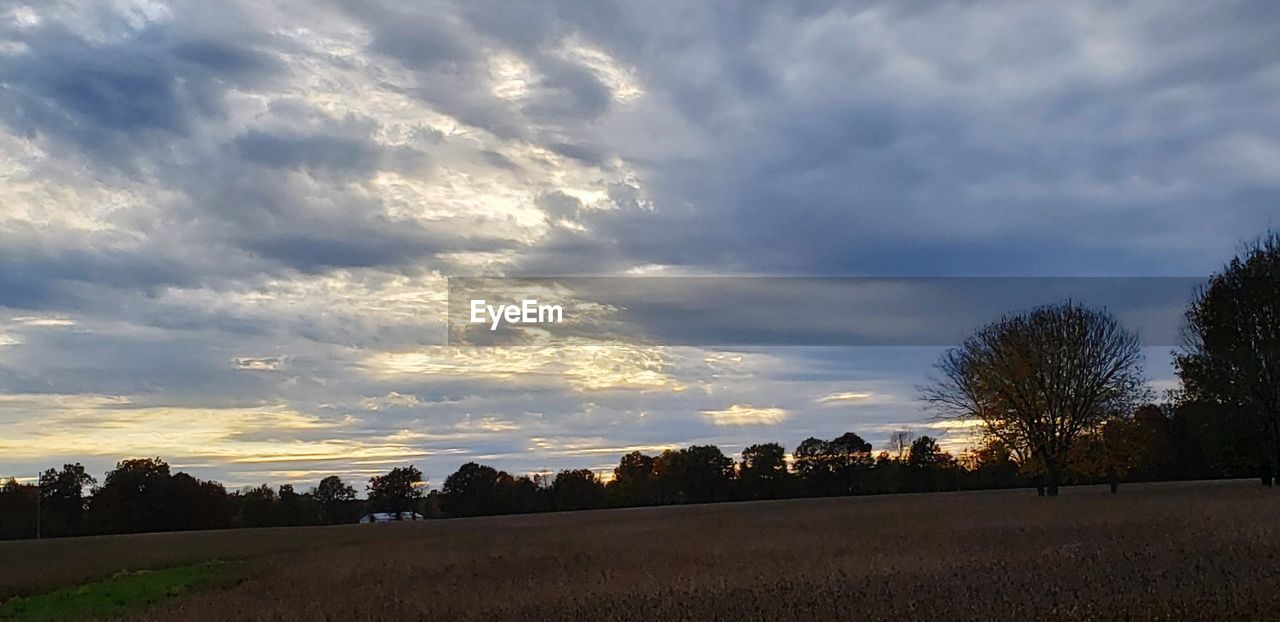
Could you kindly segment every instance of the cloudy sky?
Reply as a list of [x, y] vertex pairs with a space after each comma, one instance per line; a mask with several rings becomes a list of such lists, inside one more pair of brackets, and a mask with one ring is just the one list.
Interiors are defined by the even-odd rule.
[[[1273, 225], [1280, 195], [1280, 10], [1271, 2], [1158, 3], [714, 2], [176, 2], [0, 2], [0, 475], [24, 475], [68, 460], [101, 472], [121, 457], [159, 455], [184, 470], [234, 486], [263, 482], [308, 484], [335, 472], [358, 480], [401, 464], [416, 463], [435, 484], [468, 459], [520, 472], [567, 467], [609, 468], [624, 451], [711, 442], [731, 453], [750, 443], [857, 432], [879, 444], [896, 428], [930, 426], [914, 396], [939, 349], [574, 345], [504, 349], [444, 348], [445, 277], [467, 275], [1189, 276], [1209, 274], [1239, 246]], [[1147, 372], [1160, 387], [1169, 383], [1167, 348], [1155, 348]]]

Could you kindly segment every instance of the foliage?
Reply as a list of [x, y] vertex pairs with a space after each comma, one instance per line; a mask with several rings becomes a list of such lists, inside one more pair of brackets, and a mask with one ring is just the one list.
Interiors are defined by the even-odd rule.
[[400, 515], [416, 511], [416, 502], [422, 498], [424, 478], [420, 470], [413, 466], [394, 468], [385, 475], [370, 478], [368, 486], [369, 507], [375, 512], [388, 512]]
[[550, 493], [552, 500], [552, 508], [558, 511], [592, 509], [604, 507], [606, 501], [604, 485], [595, 473], [587, 469], [563, 470], [558, 473], [551, 484]]
[[1241, 256], [1232, 259], [1220, 273], [1213, 276], [1187, 310], [1183, 349], [1175, 357], [1175, 365], [1182, 382], [1184, 399], [1220, 407], [1221, 416], [1238, 419], [1230, 425], [1250, 428], [1266, 483], [1279, 475], [1280, 463], [1280, 233], [1272, 233], [1245, 248]]
[[320, 506], [326, 523], [332, 524], [344, 522], [355, 522], [357, 517], [349, 509], [355, 505], [357, 498], [355, 488], [345, 483], [338, 475], [324, 477], [314, 489], [309, 494]]
[[64, 465], [63, 470], [48, 469], [39, 476], [39, 487], [43, 512], [40, 520], [42, 534], [50, 536], [65, 535], [75, 535], [81, 531], [87, 509], [87, 498], [84, 494], [90, 486], [96, 484], [97, 480], [88, 474], [80, 463]]
[[1141, 367], [1142, 356], [1137, 336], [1121, 326], [1111, 314], [1069, 303], [1038, 308], [1024, 314], [1008, 315], [982, 328], [958, 347], [947, 351], [936, 366], [941, 376], [922, 391], [924, 399], [943, 416], [980, 421], [986, 432], [1014, 452], [1022, 463], [1033, 464], [1046, 475], [1047, 493], [1056, 496], [1058, 483], [1066, 472], [1072, 447], [1082, 437], [1099, 432], [1105, 422], [1127, 415], [1146, 394]]
[[785, 448], [775, 442], [748, 446], [742, 451], [740, 468], [738, 474], [740, 482], [740, 497], [752, 499], [773, 499], [787, 496], [790, 480], [787, 467]]

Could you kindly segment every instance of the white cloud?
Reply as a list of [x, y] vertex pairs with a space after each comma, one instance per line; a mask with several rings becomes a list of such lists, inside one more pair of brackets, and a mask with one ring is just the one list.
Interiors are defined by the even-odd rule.
[[815, 399], [814, 401], [819, 404], [846, 403], [863, 403], [871, 401], [876, 398], [875, 394], [869, 392], [847, 391], [842, 391], [828, 394]]
[[724, 409], [718, 410], [705, 410], [701, 413], [715, 425], [724, 426], [778, 425], [788, 418], [789, 414], [785, 409], [774, 407], [759, 407], [742, 404], [734, 404]]

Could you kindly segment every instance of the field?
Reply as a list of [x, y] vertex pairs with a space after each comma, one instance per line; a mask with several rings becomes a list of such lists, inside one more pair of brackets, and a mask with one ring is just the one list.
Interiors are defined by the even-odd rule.
[[[619, 620], [1118, 618], [1163, 619], [1275, 618], [1280, 604], [1280, 493], [1248, 481], [1126, 486], [1115, 496], [1100, 488], [1068, 488], [1059, 499], [1043, 499], [1026, 490], [785, 501], [599, 511], [377, 525], [163, 534], [0, 543], [0, 600], [18, 595], [100, 593], [140, 575], [119, 572], [166, 568], [189, 581], [167, 593], [96, 609], [62, 609], [83, 617], [87, 611], [140, 620], [382, 620], [386, 619]], [[12, 600], [0, 613], [16, 620], [58, 617], [57, 602], [19, 610]], [[216, 568], [197, 582], [189, 568]]]

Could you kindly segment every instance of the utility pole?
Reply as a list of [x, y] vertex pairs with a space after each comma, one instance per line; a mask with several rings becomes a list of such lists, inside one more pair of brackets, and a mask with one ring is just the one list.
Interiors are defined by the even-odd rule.
[[42, 485], [40, 473], [37, 473], [36, 482], [37, 493], [36, 504], [36, 517], [35, 536], [37, 540], [41, 539], [41, 516], [42, 494]]

